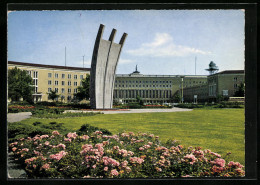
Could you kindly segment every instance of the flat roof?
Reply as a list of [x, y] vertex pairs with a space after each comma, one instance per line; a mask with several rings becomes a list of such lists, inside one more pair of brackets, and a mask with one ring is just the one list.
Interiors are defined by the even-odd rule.
[[90, 68], [73, 67], [68, 66], [64, 66], [50, 65], [40, 64], [30, 63], [20, 62], [12, 61], [8, 61], [8, 64], [19, 65], [29, 66], [36, 67], [52, 68], [59, 69], [75, 70], [90, 71]]
[[243, 74], [246, 72], [243, 70], [227, 70], [223, 71], [210, 75], [211, 76], [221, 74]]
[[179, 77], [183, 76], [187, 78], [187, 77], [191, 77], [195, 78], [193, 77], [197, 78], [195, 77], [200, 78], [205, 78], [208, 76], [206, 75], [142, 75], [144, 74], [139, 75], [123, 74], [116, 74], [116, 77], [134, 77], [132, 78], [139, 77], [165, 77], [163, 78], [167, 77], [171, 77], [172, 79], [172, 77], [177, 78], [181, 78]]

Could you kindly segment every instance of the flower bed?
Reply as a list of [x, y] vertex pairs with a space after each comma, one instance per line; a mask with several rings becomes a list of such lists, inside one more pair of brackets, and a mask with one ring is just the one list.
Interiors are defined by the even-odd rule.
[[159, 141], [159, 137], [152, 134], [140, 133], [136, 134], [132, 132], [109, 136], [105, 135], [100, 131], [96, 131], [89, 135], [77, 135], [77, 133], [69, 133], [65, 136], [61, 135], [58, 131], [54, 131], [49, 135], [37, 135], [33, 137], [22, 138], [17, 141], [10, 144], [10, 150], [14, 152], [15, 158], [24, 166], [29, 178], [124, 178], [145, 178], [190, 177], [207, 177], [214, 176], [235, 177], [244, 176], [245, 173], [241, 164], [237, 162], [227, 161], [228, 154], [224, 157], [209, 150], [203, 150], [199, 147], [193, 148], [192, 147], [186, 148], [181, 145], [177, 142], [171, 140], [164, 144]]
[[35, 106], [27, 105], [9, 105], [8, 108], [8, 112], [11, 113], [25, 112], [29, 112], [35, 109]]

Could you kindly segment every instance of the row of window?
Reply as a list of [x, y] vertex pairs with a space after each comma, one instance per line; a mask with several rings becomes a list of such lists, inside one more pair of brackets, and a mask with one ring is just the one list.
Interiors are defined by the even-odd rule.
[[[55, 78], [59, 78], [59, 74], [57, 73], [55, 73], [54, 76]], [[71, 79], [72, 75], [70, 74], [68, 74], [67, 77], [69, 79]], [[48, 77], [51, 78], [52, 77], [52, 73], [48, 73]], [[61, 76], [64, 80], [65, 77], [65, 74], [61, 74]], [[78, 75], [74, 75], [74, 79], [78, 79]], [[83, 75], [80, 75], [80, 79], [83, 79]]]
[[114, 98], [136, 98], [138, 94], [141, 98], [170, 98], [172, 95], [172, 91], [166, 90], [115, 90], [114, 93]]
[[[59, 93], [59, 88], [54, 88], [54, 91], [57, 93]], [[65, 93], [65, 88], [61, 88], [61, 93]], [[48, 92], [51, 92], [52, 90], [52, 88], [48, 88]], [[68, 88], [68, 93], [71, 93], [71, 88]], [[78, 89], [74, 89], [74, 93], [77, 93], [78, 91]]]
[[127, 85], [121, 84], [123, 85], [115, 85], [115, 87], [172, 87], [172, 85]]
[[[52, 81], [50, 80], [48, 80], [48, 85], [52, 85]], [[59, 81], [54, 81], [55, 86], [56, 85], [59, 85]], [[65, 86], [63, 85], [65, 85], [65, 81], [61, 81], [61, 85]], [[71, 86], [71, 81], [68, 81], [68, 86]], [[76, 82], [74, 82], [74, 86], [78, 86], [78, 83]], [[80, 82], [80, 86], [82, 86], [82, 82]]]
[[38, 78], [38, 71], [27, 71], [28, 74], [33, 78]]
[[172, 81], [126, 81], [116, 80], [115, 83], [172, 83]]

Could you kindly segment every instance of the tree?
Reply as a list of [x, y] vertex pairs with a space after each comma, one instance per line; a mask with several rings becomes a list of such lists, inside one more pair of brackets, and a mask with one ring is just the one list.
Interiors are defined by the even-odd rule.
[[143, 105], [143, 101], [139, 95], [137, 93], [137, 95], [136, 99], [139, 104], [139, 105]]
[[244, 91], [245, 91], [244, 87], [244, 83], [241, 83], [238, 87], [238, 89], [234, 94], [235, 97], [244, 97]]
[[48, 98], [53, 100], [53, 101], [60, 96], [55, 92], [57, 91], [53, 91], [51, 90], [49, 94], [48, 92]]
[[31, 103], [32, 101], [33, 85], [33, 80], [29, 74], [24, 70], [18, 69], [20, 68], [14, 67], [16, 68], [10, 69], [8, 71], [8, 97], [11, 98], [12, 101], [19, 101], [21, 97], [22, 99], [26, 101]]
[[178, 103], [180, 102], [181, 98], [179, 94], [178, 93], [176, 94], [175, 95], [171, 97], [171, 102]]
[[89, 96], [90, 82], [90, 75], [88, 74], [87, 73], [86, 78], [82, 79], [82, 86], [77, 87], [78, 91], [75, 95], [76, 96], [78, 100], [89, 99], [90, 95]]

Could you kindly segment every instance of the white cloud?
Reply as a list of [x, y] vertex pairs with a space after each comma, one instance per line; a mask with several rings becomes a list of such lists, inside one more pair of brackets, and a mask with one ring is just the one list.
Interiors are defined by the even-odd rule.
[[173, 39], [169, 34], [165, 33], [157, 33], [155, 36], [154, 40], [150, 43], [146, 43], [142, 44], [140, 48], [126, 51], [128, 53], [137, 56], [151, 56], [155, 57], [172, 56], [186, 56], [190, 54], [201, 54], [205, 55], [207, 54], [211, 54], [211, 52], [204, 51], [186, 46], [178, 45], [174, 44]]
[[122, 64], [131, 63], [135, 62], [135, 61], [127, 59], [119, 59], [119, 63]]

